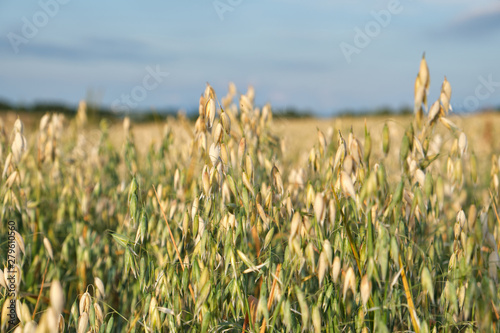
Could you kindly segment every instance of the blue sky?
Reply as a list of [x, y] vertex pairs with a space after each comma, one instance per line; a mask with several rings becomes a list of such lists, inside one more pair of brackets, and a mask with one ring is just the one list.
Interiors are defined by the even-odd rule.
[[[207, 81], [214, 87], [219, 96], [225, 95], [229, 81], [233, 81], [242, 93], [251, 85], [255, 87], [257, 105], [269, 102], [276, 108], [289, 107], [312, 110], [322, 116], [348, 109], [372, 109], [383, 106], [396, 108], [412, 104], [414, 83], [421, 56], [425, 51], [431, 75], [430, 102], [438, 98], [442, 80], [446, 75], [453, 89], [452, 104], [456, 110], [500, 105], [500, 2], [496, 0], [378, 1], [352, 1], [252, 0], [146, 1], [45, 0], [41, 1], [4, 1], [0, 3], [0, 98], [16, 103], [31, 103], [35, 101], [59, 101], [74, 105], [91, 91], [94, 99], [104, 106], [119, 105], [125, 109], [139, 109], [174, 107], [190, 109], [196, 106]], [[341, 45], [349, 45], [358, 50], [346, 57]], [[374, 13], [390, 13], [381, 24]], [[150, 72], [156, 70], [167, 74], [152, 79]], [[123, 101], [124, 95], [132, 96], [133, 107]], [[360, 43], [359, 31], [370, 34]], [[143, 88], [146, 79], [148, 90]]]

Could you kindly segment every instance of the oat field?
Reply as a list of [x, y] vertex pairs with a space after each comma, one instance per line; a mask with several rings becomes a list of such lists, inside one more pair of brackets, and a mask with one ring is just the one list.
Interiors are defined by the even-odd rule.
[[86, 102], [81, 102], [74, 119], [50, 113], [40, 118], [0, 114], [1, 215], [0, 232], [0, 332], [494, 332], [500, 329], [499, 267], [500, 219], [498, 212], [500, 148], [497, 138], [500, 114], [456, 115], [450, 111], [453, 82], [443, 81], [438, 101], [427, 102], [430, 73], [423, 58], [415, 82], [414, 116], [316, 119], [273, 119], [272, 105], [254, 106], [254, 89], [242, 93], [231, 83], [227, 93], [200, 87], [199, 117], [194, 124], [182, 115], [154, 123], [134, 124], [126, 116], [120, 124], [102, 120], [98, 125], [88, 121]]

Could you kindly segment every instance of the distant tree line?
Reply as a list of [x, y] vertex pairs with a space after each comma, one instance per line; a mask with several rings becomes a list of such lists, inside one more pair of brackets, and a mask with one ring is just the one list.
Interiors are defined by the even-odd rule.
[[[122, 118], [126, 115], [130, 117], [136, 122], [141, 122], [156, 121], [163, 117], [178, 114], [180, 110], [172, 108], [167, 108], [160, 110], [137, 110], [126, 114], [114, 112], [109, 108], [88, 104], [88, 115], [91, 120], [104, 118], [113, 119], [118, 119]], [[38, 102], [31, 104], [13, 104], [4, 99], [0, 99], [0, 112], [12, 111], [17, 112], [28, 112], [42, 115], [48, 112], [56, 112], [71, 116], [75, 114], [77, 107], [68, 105], [60, 102]], [[320, 115], [325, 117], [334, 116], [349, 116], [386, 115], [408, 115], [413, 113], [413, 110], [408, 106], [397, 109], [386, 106], [372, 109], [347, 109]], [[292, 107], [287, 107], [283, 108], [273, 108], [273, 116], [276, 118], [312, 118], [316, 113], [310, 109], [300, 109]], [[198, 113], [197, 107], [194, 107], [186, 112], [182, 111], [189, 120], [196, 120]], [[493, 110], [500, 111], [500, 106]]]
[[[105, 118], [112, 120], [124, 118], [124, 116], [128, 116], [134, 120], [134, 122], [146, 122], [156, 120], [160, 117], [164, 117], [170, 115], [174, 115], [178, 113], [178, 109], [152, 110], [139, 110], [125, 114], [115, 112], [109, 108], [93, 105], [95, 104], [87, 104], [87, 116], [90, 121]], [[0, 112], [8, 112], [8, 111], [24, 113], [31, 113], [35, 115], [42, 115], [48, 112], [54, 112], [63, 114], [69, 116], [74, 116], [77, 110], [77, 106], [72, 106], [58, 102], [37, 102], [29, 105], [27, 104], [12, 104], [5, 100], [0, 99]]]

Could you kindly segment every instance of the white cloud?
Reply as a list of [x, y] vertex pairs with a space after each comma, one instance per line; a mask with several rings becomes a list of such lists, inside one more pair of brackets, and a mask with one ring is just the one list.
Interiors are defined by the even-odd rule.
[[481, 18], [481, 17], [496, 13], [500, 13], [500, 3], [495, 3], [487, 2], [489, 3], [484, 5], [478, 6], [477, 4], [466, 12], [459, 15], [455, 18], [454, 22], [464, 22]]

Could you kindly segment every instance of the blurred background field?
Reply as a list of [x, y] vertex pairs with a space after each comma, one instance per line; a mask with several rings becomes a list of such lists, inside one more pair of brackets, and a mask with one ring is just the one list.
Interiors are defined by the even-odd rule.
[[[274, 120], [274, 132], [279, 136], [285, 139], [287, 145], [295, 152], [307, 152], [316, 139], [314, 130], [319, 129], [326, 133], [329, 128], [347, 131], [352, 127], [353, 131], [359, 136], [363, 134], [365, 124], [374, 132], [381, 132], [385, 123], [390, 124], [390, 130], [400, 135], [413, 119], [413, 115], [369, 115], [353, 116], [326, 117], [318, 118], [311, 116], [285, 118], [281, 117]], [[471, 135], [470, 140], [472, 146], [479, 156], [490, 155], [500, 149], [500, 141], [495, 139], [500, 127], [500, 112], [487, 110], [479, 113], [460, 115], [451, 115], [451, 119], [462, 129]], [[172, 124], [172, 128], [177, 135], [189, 137], [188, 129], [194, 125], [194, 121], [186, 120], [180, 122], [175, 114], [167, 117], [159, 116], [151, 116], [158, 119], [154, 121], [141, 121], [133, 126], [140, 144], [138, 149], [143, 152], [150, 143], [155, 142], [162, 132], [165, 122]], [[28, 130], [35, 130], [42, 115], [23, 112], [3, 111], [0, 115], [3, 121], [5, 129], [11, 128], [18, 116], [25, 124]], [[111, 140], [118, 146], [123, 142], [122, 117], [114, 117], [104, 116], [103, 119], [108, 119], [111, 126]], [[97, 129], [101, 117], [96, 117], [90, 128]], [[477, 144], [480, 140], [481, 144]]]
[[[339, 130], [347, 134], [351, 129], [359, 137], [363, 137], [365, 124], [374, 133], [382, 133], [383, 125], [388, 123], [391, 134], [399, 138], [414, 118], [412, 114], [392, 115], [369, 115], [352, 116], [346, 115], [328, 118], [319, 118], [309, 115], [301, 117], [279, 117], [274, 120], [273, 127], [273, 132], [283, 140], [285, 145], [289, 150], [288, 158], [296, 162], [300, 159], [307, 159], [309, 152], [316, 139], [316, 130], [320, 129], [324, 133]], [[481, 168], [486, 167], [491, 161], [492, 154], [500, 154], [500, 142], [497, 138], [500, 128], [500, 112], [494, 110], [462, 115], [450, 115], [450, 119], [469, 136], [470, 147], [476, 154]], [[155, 120], [147, 119], [134, 124], [133, 129], [136, 137], [138, 151], [144, 155], [151, 144], [157, 144], [162, 135], [165, 124], [169, 124], [176, 137], [181, 141], [191, 139], [194, 120], [187, 119], [181, 112], [180, 118], [174, 114], [168, 116], [152, 115], [148, 118], [156, 118]], [[122, 123], [123, 118], [113, 114], [101, 116], [97, 115], [89, 124], [89, 131], [86, 135], [89, 140], [97, 142], [99, 135], [99, 123], [101, 119], [106, 119], [110, 126], [110, 139], [116, 148], [120, 148], [124, 141], [124, 135]], [[3, 121], [5, 130], [11, 127], [18, 116], [24, 123], [29, 132], [36, 130], [42, 113], [3, 111], [0, 116]], [[373, 136], [377, 143], [374, 147], [374, 154], [378, 157], [382, 156], [382, 148], [379, 136]], [[69, 124], [71, 117], [70, 113], [65, 120]], [[337, 133], [331, 133], [335, 138]], [[443, 132], [443, 128], [439, 129]]]

